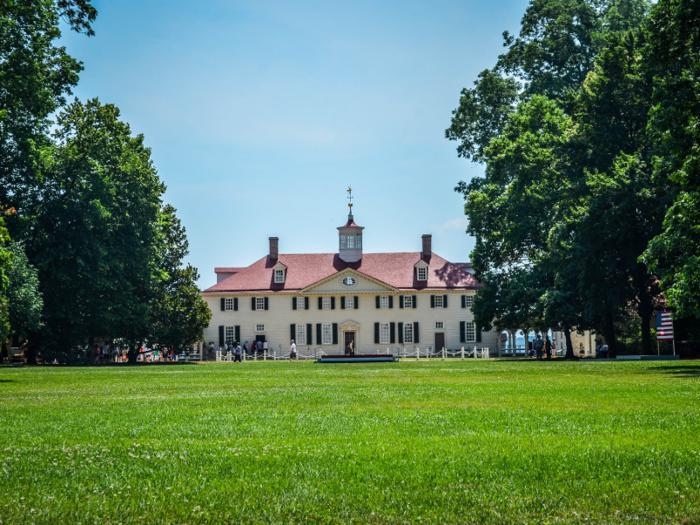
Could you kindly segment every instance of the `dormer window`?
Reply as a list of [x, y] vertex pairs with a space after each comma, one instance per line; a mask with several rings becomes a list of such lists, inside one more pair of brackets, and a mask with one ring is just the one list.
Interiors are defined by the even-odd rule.
[[418, 269], [417, 267], [417, 280], [420, 281], [427, 281], [427, 268], [423, 267], [419, 267]]
[[355, 236], [353, 235], [348, 235], [347, 238], [347, 248], [350, 249], [354, 249], [355, 247]]
[[340, 235], [340, 249], [346, 249], [347, 244], [346, 243], [346, 235]]
[[361, 249], [362, 247], [362, 236], [359, 234], [358, 233], [355, 237], [355, 244], [356, 248]]
[[285, 271], [283, 270], [277, 270], [276, 268], [274, 275], [274, 282], [277, 283], [284, 283], [285, 281]]

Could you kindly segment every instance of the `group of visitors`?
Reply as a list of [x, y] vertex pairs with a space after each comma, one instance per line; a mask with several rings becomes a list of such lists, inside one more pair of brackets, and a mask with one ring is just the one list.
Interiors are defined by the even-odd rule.
[[[244, 349], [241, 345], [239, 341], [234, 341], [229, 346], [229, 342], [225, 342], [224, 347], [224, 355], [228, 355], [229, 350], [233, 354], [234, 358], [234, 362], [242, 362], [242, 356]], [[211, 347], [213, 351], [213, 344], [212, 342]], [[247, 345], [247, 340], [245, 344]]]
[[542, 335], [538, 333], [533, 341], [530, 342], [529, 357], [541, 360], [545, 355], [547, 360], [551, 360], [552, 354], [556, 349], [556, 344], [547, 336], [543, 341]]

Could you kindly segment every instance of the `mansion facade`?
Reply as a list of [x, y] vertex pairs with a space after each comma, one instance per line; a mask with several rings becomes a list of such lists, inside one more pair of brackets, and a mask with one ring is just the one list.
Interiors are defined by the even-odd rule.
[[279, 238], [269, 238], [269, 254], [247, 267], [215, 268], [218, 283], [201, 293], [212, 312], [212, 320], [205, 332], [205, 338], [221, 348], [225, 342], [263, 340], [271, 348], [288, 350], [292, 338], [301, 351], [321, 347], [325, 354], [343, 354], [351, 341], [357, 353], [389, 353], [390, 347], [452, 349], [466, 346], [497, 347], [498, 332], [480, 332], [475, 325], [471, 310], [474, 294], [481, 285], [474, 279], [469, 263], [452, 263], [432, 252], [432, 235], [423, 235], [421, 252], [387, 253], [363, 253], [363, 227], [356, 225], [351, 212], [346, 224], [338, 228], [338, 252], [322, 254], [279, 254]]

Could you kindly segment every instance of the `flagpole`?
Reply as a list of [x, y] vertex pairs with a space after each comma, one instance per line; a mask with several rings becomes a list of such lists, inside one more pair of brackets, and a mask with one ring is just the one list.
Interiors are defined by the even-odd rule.
[[674, 357], [676, 355], [675, 348], [675, 338], [671, 341], [673, 341], [673, 353]]

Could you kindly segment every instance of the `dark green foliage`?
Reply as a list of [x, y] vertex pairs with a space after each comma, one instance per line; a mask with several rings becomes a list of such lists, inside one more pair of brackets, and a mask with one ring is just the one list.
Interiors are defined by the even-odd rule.
[[10, 334], [10, 329], [8, 299], [6, 293], [9, 284], [8, 273], [11, 265], [12, 253], [6, 246], [10, 239], [9, 235], [4, 224], [4, 218], [0, 214], [0, 343], [7, 341]]
[[9, 249], [12, 254], [12, 259], [7, 273], [8, 279], [7, 296], [9, 303], [10, 337], [25, 338], [28, 332], [39, 329], [43, 305], [43, 299], [39, 287], [38, 270], [30, 264], [22, 247], [17, 244], [12, 244]]

